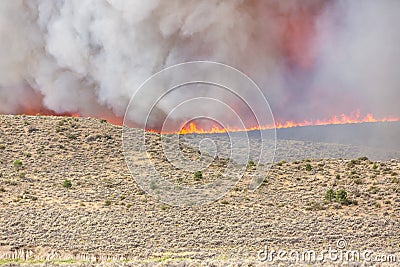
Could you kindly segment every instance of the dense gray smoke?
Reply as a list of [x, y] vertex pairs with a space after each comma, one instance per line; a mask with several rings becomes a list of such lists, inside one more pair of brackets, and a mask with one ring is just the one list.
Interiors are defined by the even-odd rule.
[[220, 1], [216, 0], [171, 0], [167, 1], [155, 0], [2, 0], [0, 4], [0, 113], [27, 113], [45, 110], [56, 113], [77, 113], [83, 116], [122, 116], [131, 96], [142, 82], [157, 71], [174, 64], [192, 60], [210, 60], [229, 64], [246, 73], [257, 82], [270, 102], [274, 114], [278, 120], [311, 120], [359, 110], [362, 114], [371, 113], [378, 117], [391, 116], [400, 117], [400, 106], [397, 102], [400, 95], [400, 76], [397, 71], [400, 64], [400, 1], [392, 0], [339, 1], [245, 0]]

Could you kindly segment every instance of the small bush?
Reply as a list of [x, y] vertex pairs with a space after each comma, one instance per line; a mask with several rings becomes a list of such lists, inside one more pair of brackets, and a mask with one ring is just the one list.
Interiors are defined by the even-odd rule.
[[18, 159], [14, 161], [13, 164], [14, 166], [18, 168], [21, 167], [22, 167], [23, 164], [21, 160]]
[[156, 182], [155, 181], [151, 181], [150, 184], [150, 188], [151, 190], [155, 190], [157, 187]]
[[72, 186], [72, 182], [69, 180], [64, 180], [63, 183], [63, 187], [66, 188], [71, 188]]
[[0, 149], [2, 149], [2, 150], [6, 148], [5, 145], [1, 144], [0, 145]]
[[359, 162], [357, 160], [353, 159], [349, 162], [352, 164], [355, 165]]
[[230, 203], [226, 200], [224, 200], [220, 202], [225, 205], [229, 204]]
[[311, 165], [308, 163], [306, 166], [306, 171], [311, 171], [312, 169]]
[[375, 163], [374, 162], [373, 168], [375, 171], [378, 167], [379, 166]]
[[104, 205], [106, 206], [110, 206], [111, 205], [111, 201], [110, 200], [106, 200]]
[[67, 136], [68, 139], [72, 140], [76, 140], [77, 138], [77, 136], [73, 134], [68, 133]]
[[284, 160], [281, 161], [276, 164], [279, 166], [281, 166], [287, 162]]
[[344, 204], [348, 203], [347, 194], [347, 192], [343, 189], [341, 189], [336, 192], [336, 201], [342, 204]]
[[332, 202], [336, 197], [335, 191], [332, 189], [330, 189], [326, 191], [325, 198], [327, 201]]
[[254, 161], [252, 160], [251, 159], [248, 163], [248, 167], [254, 167], [255, 165]]
[[194, 174], [194, 180], [197, 181], [201, 180], [203, 178], [202, 173], [201, 171], [196, 171]]

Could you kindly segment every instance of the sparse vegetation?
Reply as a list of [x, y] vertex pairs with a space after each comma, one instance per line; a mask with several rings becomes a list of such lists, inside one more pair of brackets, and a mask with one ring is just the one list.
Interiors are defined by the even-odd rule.
[[13, 164], [14, 166], [18, 168], [22, 167], [23, 164], [21, 160], [18, 159], [14, 161]]
[[347, 192], [343, 189], [341, 189], [336, 192], [336, 201], [342, 204], [347, 204], [349, 202], [347, 198]]
[[[400, 233], [389, 221], [398, 220], [400, 203], [396, 197], [400, 194], [400, 163], [398, 159], [372, 162], [359, 159], [360, 163], [349, 169], [347, 149], [352, 146], [339, 147], [338, 152], [346, 158], [342, 160], [335, 159], [336, 146], [331, 158], [317, 159], [324, 154], [307, 154], [312, 160], [302, 160], [303, 149], [323, 148], [319, 145], [287, 142], [283, 144], [293, 149], [285, 162], [280, 160], [287, 154], [277, 153], [277, 162], [265, 162], [250, 158], [243, 164], [234, 162], [234, 166], [242, 168], [263, 165], [271, 168], [252, 177], [252, 168], [243, 174], [243, 180], [234, 184], [236, 177], [224, 169], [226, 161], [222, 153], [205, 170], [199, 167], [190, 172], [171, 165], [163, 156], [155, 135], [146, 140], [148, 155], [159, 171], [173, 184], [170, 188], [174, 190], [170, 197], [176, 197], [187, 186], [204, 187], [207, 195], [213, 194], [212, 184], [224, 185], [225, 181], [235, 185], [222, 199], [196, 208], [196, 195], [189, 204], [195, 207], [175, 207], [164, 204], [162, 182], [156, 178], [150, 178], [138, 186], [124, 162], [124, 150], [121, 144], [120, 128], [110, 124], [101, 124], [97, 118], [82, 118], [76, 123], [77, 129], [72, 128], [73, 119], [63, 122], [63, 117], [42, 118], [33, 118], [29, 116], [25, 119], [40, 130], [32, 134], [27, 133], [28, 126], [23, 126], [23, 121], [7, 125], [8, 116], [0, 125], [2, 136], [0, 143], [6, 146], [6, 150], [0, 150], [0, 205], [2, 217], [4, 247], [22, 242], [21, 252], [31, 249], [36, 254], [36, 245], [51, 246], [55, 252], [75, 253], [76, 258], [89, 258], [93, 258], [91, 251], [104, 251], [104, 262], [111, 262], [115, 254], [125, 258], [156, 253], [156, 257], [168, 257], [167, 265], [189, 251], [188, 257], [201, 260], [210, 255], [221, 255], [219, 248], [229, 247], [245, 252], [262, 237], [267, 229], [274, 238], [273, 243], [287, 245], [287, 237], [295, 233], [305, 242], [304, 247], [313, 247], [315, 231], [324, 236], [334, 237], [342, 229], [340, 221], [345, 220], [345, 228], [352, 231], [354, 246], [375, 244], [374, 249], [397, 249], [397, 244], [392, 237]], [[180, 136], [189, 140], [181, 149], [187, 158], [198, 160], [198, 144], [191, 135]], [[250, 180], [259, 182], [268, 177], [268, 184], [253, 191], [249, 189]], [[147, 155], [131, 153], [133, 164], [140, 166]], [[15, 159], [20, 159], [22, 167], [18, 169], [12, 165]], [[67, 133], [74, 134], [79, 138], [75, 141], [69, 141]], [[198, 169], [202, 173], [197, 182], [194, 175]], [[26, 235], [15, 239], [15, 230]], [[361, 151], [349, 150], [349, 155], [357, 155]], [[63, 188], [64, 179], [71, 180], [69, 185]], [[57, 126], [63, 129], [61, 133], [54, 132]], [[230, 259], [230, 252], [224, 250], [226, 257]], [[209, 263], [220, 263], [212, 257]], [[42, 262], [51, 265], [52, 260], [47, 260]], [[207, 231], [198, 230], [206, 225]], [[192, 250], [197, 244], [200, 249]], [[379, 159], [378, 153], [373, 159]], [[311, 168], [306, 169], [307, 162]]]
[[328, 189], [325, 194], [325, 200], [328, 202], [332, 202], [334, 201], [339, 203], [343, 205], [346, 205], [352, 203], [358, 203], [355, 201], [349, 201], [347, 192], [343, 189], [340, 189], [335, 192], [333, 189]]
[[194, 180], [196, 181], [200, 181], [203, 177], [202, 172], [200, 171], [196, 171], [194, 174]]
[[77, 136], [75, 134], [67, 133], [67, 135], [66, 135], [68, 139], [72, 140], [76, 140], [77, 138]]
[[64, 188], [71, 188], [72, 186], [72, 182], [69, 180], [64, 180], [62, 185], [63, 185]]
[[312, 169], [311, 163], [310, 165], [309, 162], [306, 166], [306, 171], [311, 171]]
[[336, 194], [334, 190], [333, 189], [329, 189], [326, 191], [325, 198], [326, 200], [330, 202], [333, 202], [331, 201], [335, 200], [336, 196]]
[[281, 166], [287, 162], [284, 160], [281, 161], [276, 164], [279, 166]]
[[156, 182], [155, 181], [151, 181], [150, 184], [150, 186], [149, 186], [151, 190], [155, 190], [157, 187]]

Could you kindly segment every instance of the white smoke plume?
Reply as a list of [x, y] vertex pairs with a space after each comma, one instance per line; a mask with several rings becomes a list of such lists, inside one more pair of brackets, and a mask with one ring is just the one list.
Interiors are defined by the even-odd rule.
[[77, 113], [83, 116], [123, 116], [130, 98], [141, 83], [154, 73], [168, 66], [191, 60], [213, 60], [231, 65], [246, 73], [256, 81], [268, 99], [277, 118], [284, 120], [297, 120], [314, 119], [359, 110], [366, 113], [371, 112], [381, 116], [399, 116], [400, 76], [397, 69], [400, 64], [400, 32], [397, 28], [400, 23], [400, 1], [391, 0], [339, 1], [309, 0], [226, 0], [168, 0], [5, 0], [0, 2], [0, 113], [27, 113], [44, 109], [56, 113]]

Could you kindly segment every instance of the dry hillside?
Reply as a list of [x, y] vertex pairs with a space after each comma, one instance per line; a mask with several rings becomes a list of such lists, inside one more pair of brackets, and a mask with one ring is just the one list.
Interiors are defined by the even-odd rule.
[[[373, 162], [366, 158], [354, 159], [313, 159], [274, 163], [269, 174], [265, 173], [265, 182], [255, 191], [249, 191], [244, 183], [240, 182], [226, 196], [208, 205], [189, 207], [173, 207], [159, 202], [138, 188], [127, 167], [122, 153], [121, 128], [97, 119], [32, 116], [8, 116], [0, 116], [0, 263], [7, 265], [65, 265], [86, 266], [97, 265], [144, 266], [158, 265], [163, 266], [247, 266], [262, 265], [257, 259], [257, 252], [267, 246], [276, 249], [311, 249], [320, 250], [336, 246], [337, 240], [343, 238], [347, 241], [347, 249], [369, 249], [377, 253], [397, 254], [400, 262], [400, 163], [398, 159], [379, 162]], [[327, 189], [332, 189], [336, 193], [343, 188], [347, 193], [347, 199], [326, 200]], [[212, 169], [204, 175], [205, 182], [214, 177]], [[198, 153], [195, 149], [186, 149], [185, 153]], [[313, 145], [309, 144], [305, 149], [313, 150]], [[283, 143], [288, 146], [293, 144], [289, 141]], [[188, 179], [192, 179], [192, 174], [188, 173]], [[159, 157], [153, 153], [154, 160]]]

